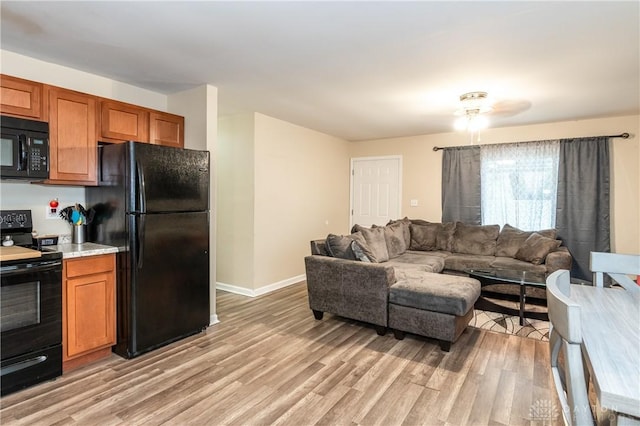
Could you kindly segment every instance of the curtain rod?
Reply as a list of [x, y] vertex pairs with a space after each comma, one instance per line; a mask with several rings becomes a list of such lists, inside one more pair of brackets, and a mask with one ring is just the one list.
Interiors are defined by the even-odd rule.
[[[630, 134], [626, 132], [616, 135], [599, 136], [599, 137], [614, 138], [619, 138], [626, 139], [630, 138]], [[435, 146], [433, 147], [433, 151], [437, 151], [446, 149], [451, 148], [462, 148], [467, 147], [478, 146], [480, 145], [467, 145], [465, 146], [461, 146], [441, 147]], [[511, 142], [506, 142], [509, 143], [513, 143]]]

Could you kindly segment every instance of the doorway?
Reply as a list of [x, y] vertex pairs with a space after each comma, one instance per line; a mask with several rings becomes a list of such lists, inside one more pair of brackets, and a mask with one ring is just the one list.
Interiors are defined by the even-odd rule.
[[402, 156], [385, 156], [383, 157], [363, 157], [351, 159], [350, 218], [350, 228], [355, 224], [368, 227], [375, 224], [382, 226], [392, 220], [400, 218], [401, 210]]

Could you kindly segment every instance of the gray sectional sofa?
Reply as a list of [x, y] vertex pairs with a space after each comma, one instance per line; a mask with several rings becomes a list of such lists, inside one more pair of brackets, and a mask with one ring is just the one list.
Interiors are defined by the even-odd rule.
[[549, 273], [559, 269], [570, 269], [572, 260], [568, 251], [555, 236], [555, 229], [528, 233], [506, 224], [502, 229], [497, 225], [470, 225], [459, 222], [435, 223], [405, 218], [379, 227], [367, 228], [355, 225], [350, 235], [328, 235], [326, 239], [311, 241], [311, 255], [305, 258], [305, 264], [309, 303], [316, 319], [321, 319], [325, 312], [373, 324], [379, 334], [383, 335], [390, 326], [398, 339], [408, 332], [438, 339], [445, 350], [457, 339], [473, 316], [473, 306], [480, 293], [480, 284], [477, 280], [469, 278], [465, 272], [470, 269], [504, 268]]

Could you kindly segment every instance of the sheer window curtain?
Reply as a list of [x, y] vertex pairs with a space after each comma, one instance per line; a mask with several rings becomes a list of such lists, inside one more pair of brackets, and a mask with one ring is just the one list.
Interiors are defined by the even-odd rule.
[[502, 226], [506, 224], [530, 231], [555, 228], [558, 173], [558, 163], [560, 142], [556, 140], [508, 144], [484, 145], [480, 147], [481, 179], [481, 208], [483, 224], [498, 224]]

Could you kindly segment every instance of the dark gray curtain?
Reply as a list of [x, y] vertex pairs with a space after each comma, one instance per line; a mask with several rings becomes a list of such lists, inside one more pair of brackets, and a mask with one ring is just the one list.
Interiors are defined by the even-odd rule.
[[610, 252], [610, 195], [609, 191], [610, 175], [609, 141], [606, 137], [561, 140], [559, 161], [556, 224], [558, 236], [569, 249], [574, 260], [571, 276], [591, 281], [592, 277], [589, 267], [590, 251]]
[[444, 149], [442, 163], [442, 222], [459, 221], [471, 224], [481, 224], [481, 209], [480, 146], [471, 146], [469, 147], [453, 147]]

